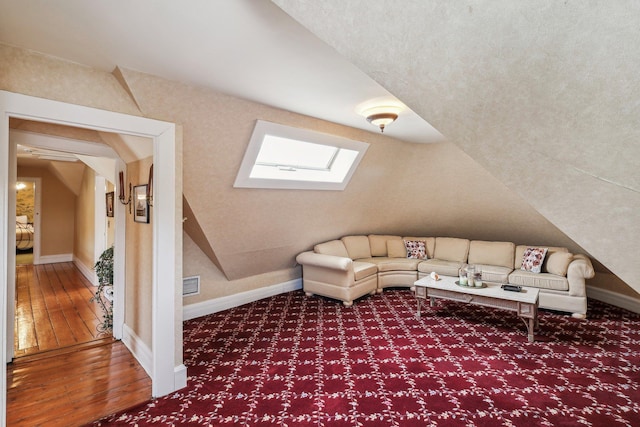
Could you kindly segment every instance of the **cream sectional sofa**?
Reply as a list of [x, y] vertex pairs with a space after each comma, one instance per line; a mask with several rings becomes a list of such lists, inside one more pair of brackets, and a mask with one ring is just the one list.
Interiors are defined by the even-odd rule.
[[[459, 269], [467, 263], [482, 267], [482, 279], [487, 282], [508, 283], [540, 289], [539, 307], [572, 313], [576, 317], [585, 317], [587, 309], [585, 280], [593, 277], [595, 273], [588, 257], [581, 254], [570, 254], [566, 248], [549, 247], [540, 273], [521, 270], [523, 255], [528, 246], [505, 242], [481, 241], [447, 237], [420, 237], [387, 235], [349, 236], [315, 245], [313, 250], [299, 254], [295, 260], [303, 267], [303, 287], [308, 296], [316, 294], [341, 300], [346, 307], [352, 305], [354, 300], [365, 295], [380, 292], [387, 287], [411, 287], [416, 280], [434, 272], [440, 275], [457, 276]], [[420, 258], [409, 258], [405, 242], [424, 242], [424, 256]]]

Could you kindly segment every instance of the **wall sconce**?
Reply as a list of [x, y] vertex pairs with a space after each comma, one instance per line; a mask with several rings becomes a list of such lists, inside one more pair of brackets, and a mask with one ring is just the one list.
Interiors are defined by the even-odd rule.
[[153, 206], [153, 164], [151, 164], [149, 172], [148, 182], [146, 195], [146, 199], [149, 206]]
[[129, 205], [129, 213], [131, 214], [132, 210], [131, 205], [131, 201], [132, 187], [130, 182], [129, 184], [129, 192], [128, 199], [125, 195], [124, 180], [124, 175], [122, 171], [120, 171], [119, 174], [119, 201], [124, 205]]

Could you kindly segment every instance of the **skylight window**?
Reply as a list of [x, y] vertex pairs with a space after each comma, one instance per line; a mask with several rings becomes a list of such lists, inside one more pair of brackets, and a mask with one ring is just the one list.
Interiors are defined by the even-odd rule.
[[234, 187], [288, 189], [341, 190], [345, 188], [368, 147], [366, 143], [303, 129], [295, 128], [257, 120], [255, 128], [240, 169]]

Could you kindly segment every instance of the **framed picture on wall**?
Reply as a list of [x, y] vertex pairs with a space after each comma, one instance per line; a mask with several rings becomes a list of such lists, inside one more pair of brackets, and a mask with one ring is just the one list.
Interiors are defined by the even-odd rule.
[[134, 221], [141, 223], [149, 223], [149, 207], [147, 197], [147, 185], [139, 185], [134, 187], [134, 193], [133, 197], [134, 207]]
[[106, 216], [109, 217], [114, 217], [114, 192], [110, 192], [106, 193]]

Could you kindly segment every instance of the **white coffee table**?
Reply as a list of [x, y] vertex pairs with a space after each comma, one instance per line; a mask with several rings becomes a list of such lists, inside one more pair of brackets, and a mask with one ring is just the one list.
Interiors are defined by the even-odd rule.
[[529, 342], [534, 342], [534, 331], [537, 324], [538, 301], [539, 293], [538, 289], [523, 288], [521, 292], [512, 292], [503, 290], [499, 284], [485, 282], [486, 287], [479, 288], [456, 285], [457, 277], [441, 276], [437, 282], [429, 276], [418, 280], [413, 285], [418, 307], [417, 316], [421, 316], [421, 304], [429, 298], [430, 305], [434, 307], [436, 298], [496, 308], [515, 312], [523, 321], [527, 328]]

